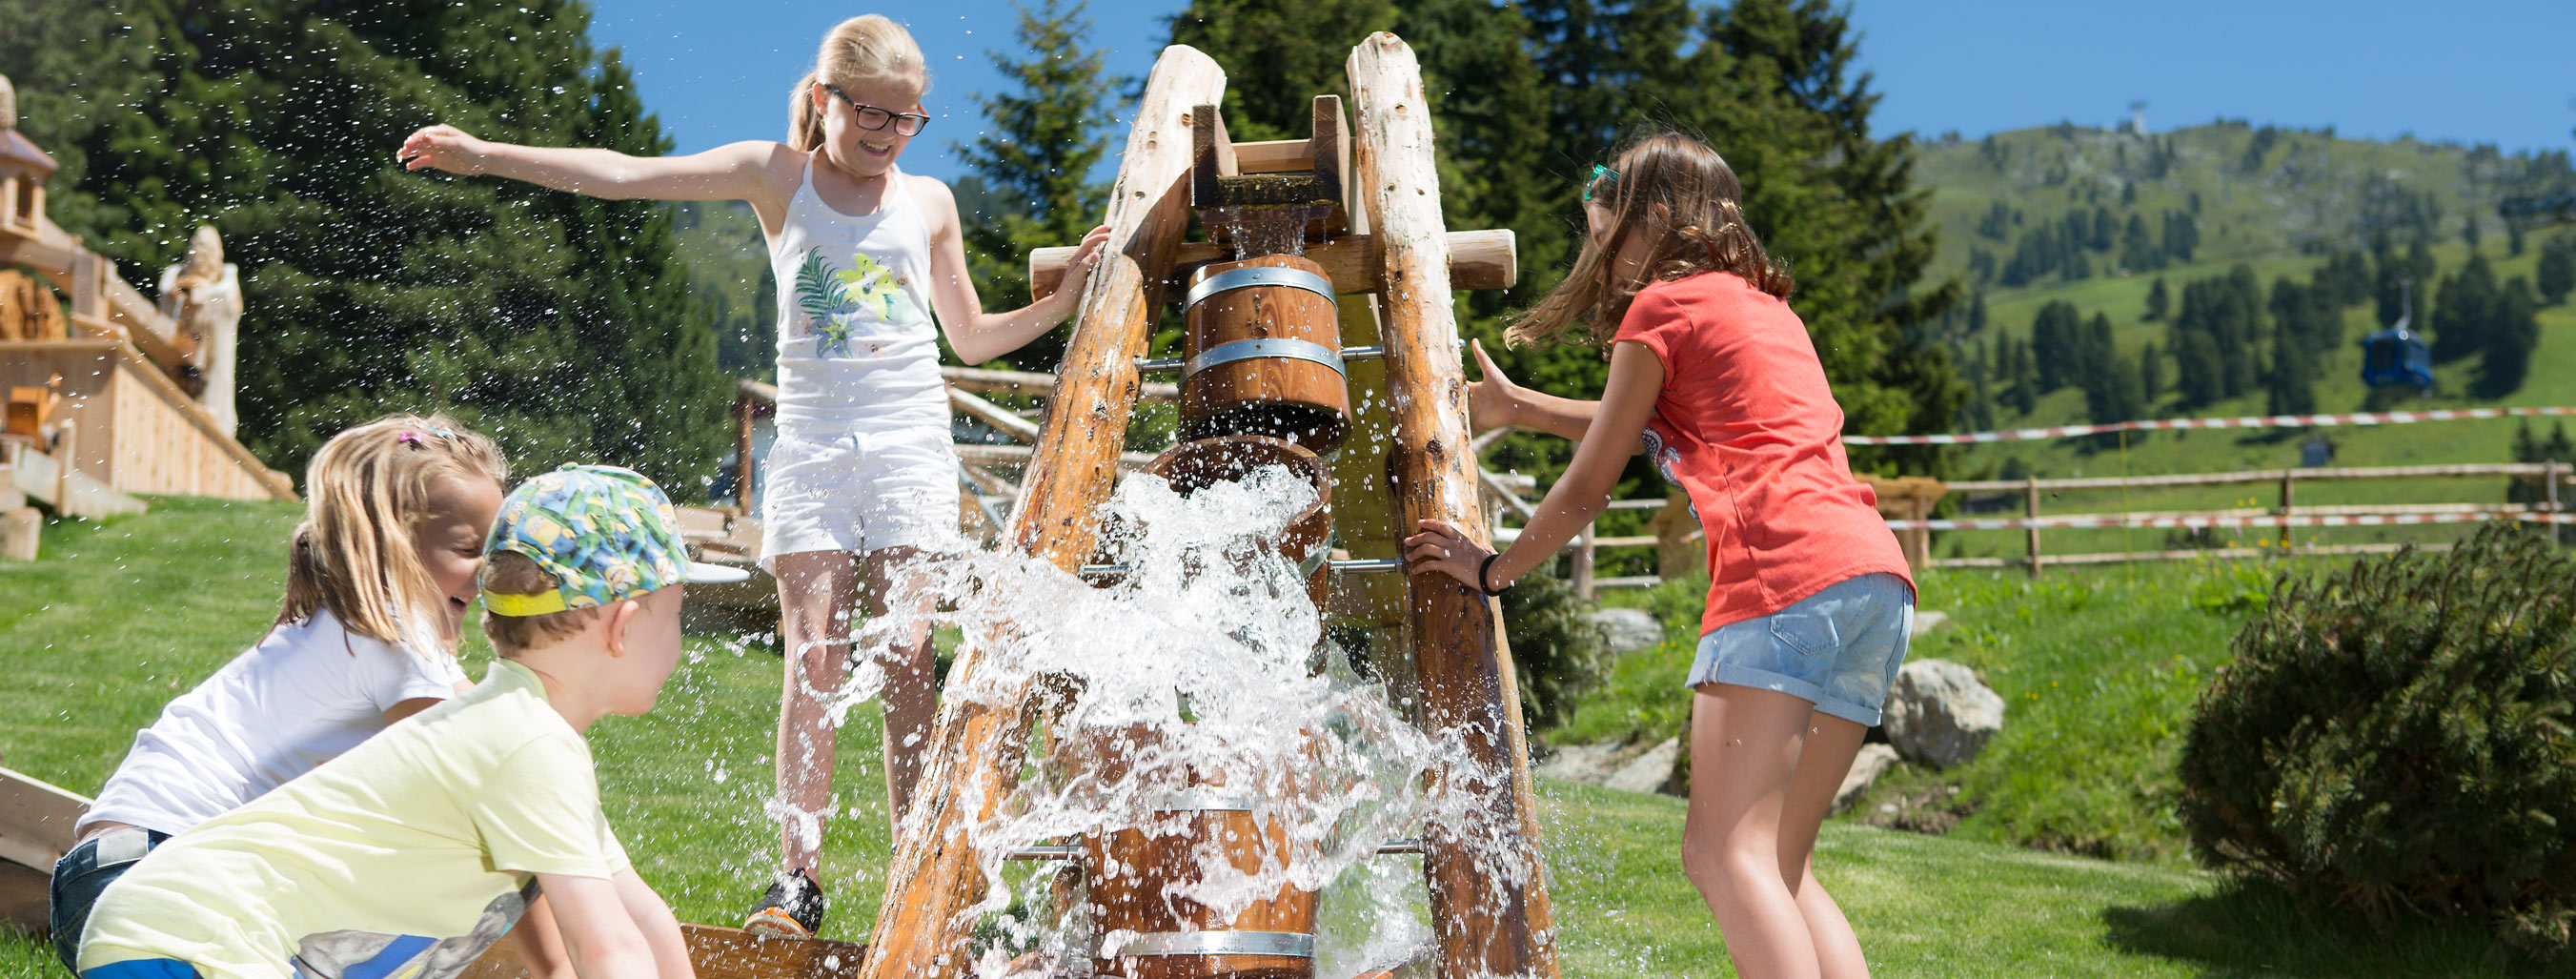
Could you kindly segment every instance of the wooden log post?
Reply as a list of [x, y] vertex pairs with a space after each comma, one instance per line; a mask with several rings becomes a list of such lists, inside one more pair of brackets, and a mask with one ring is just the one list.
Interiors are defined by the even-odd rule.
[[2559, 471], [2560, 461], [2553, 459], [2547, 462], [2544, 481], [2549, 533], [2553, 547], [2559, 545], [2563, 539], [2560, 530], [2560, 483], [2562, 478]]
[[[1467, 816], [1425, 826], [1425, 862], [1442, 978], [1558, 976], [1551, 905], [1542, 877], [1537, 828], [1512, 662], [1494, 602], [1444, 576], [1413, 577], [1408, 613], [1427, 726], [1438, 736], [1457, 739], [1469, 751], [1475, 771], [1437, 771], [1435, 791], [1468, 793]], [[1384, 342], [1396, 438], [1390, 449], [1401, 530], [1436, 517], [1479, 537], [1487, 533], [1478, 498], [1477, 461], [1472, 450], [1433, 144], [1432, 118], [1412, 49], [1392, 33], [1379, 32], [1355, 47], [1347, 63], [1359, 129], [1352, 176], [1353, 206], [1365, 213], [1384, 277]]]
[[2041, 576], [2042, 562], [2039, 527], [2034, 523], [2039, 515], [2039, 481], [2035, 475], [2027, 478], [2025, 486], [2025, 517], [2034, 522], [2025, 528], [2027, 534], [2028, 572], [2032, 578]]
[[2281, 519], [2279, 527], [2279, 546], [2285, 549], [2293, 546], [2293, 527], [2291, 518], [2294, 502], [2295, 470], [2285, 469], [2281, 475], [2279, 484], [2280, 498], [2279, 512]]
[[[1172, 251], [1185, 230], [1192, 106], [1221, 102], [1225, 73], [1194, 48], [1167, 46], [1152, 70], [1111, 196], [1107, 219], [1112, 249], [1090, 277], [1032, 461], [1003, 539], [1007, 545], [1073, 571], [1094, 552], [1098, 507], [1111, 495], [1127, 423], [1140, 392], [1135, 359], [1146, 350], [1149, 327]], [[966, 826], [988, 820], [1018, 783], [1033, 692], [1025, 687], [999, 699], [943, 698], [914, 800], [899, 820], [901, 831], [862, 976], [866, 979], [923, 979], [969, 975], [973, 964], [966, 945], [975, 923], [968, 912], [985, 894], [984, 866]], [[947, 681], [951, 690], [971, 687], [986, 661], [1011, 645], [1009, 636], [986, 636], [963, 647]]]

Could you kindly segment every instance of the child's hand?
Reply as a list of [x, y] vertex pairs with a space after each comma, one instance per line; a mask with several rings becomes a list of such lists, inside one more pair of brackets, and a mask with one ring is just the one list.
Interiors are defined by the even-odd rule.
[[484, 142], [450, 125], [439, 124], [421, 128], [408, 136], [396, 157], [409, 170], [436, 169], [464, 175], [474, 175], [482, 172]]
[[1481, 591], [1484, 585], [1476, 580], [1486, 557], [1494, 552], [1474, 542], [1455, 526], [1440, 520], [1427, 519], [1418, 522], [1420, 533], [1404, 539], [1403, 544], [1410, 549], [1407, 556], [1409, 574], [1445, 573], [1471, 588]]
[[1510, 380], [1494, 363], [1481, 346], [1481, 341], [1471, 341], [1471, 349], [1480, 367], [1482, 377], [1469, 385], [1469, 405], [1471, 428], [1478, 433], [1512, 423], [1515, 410], [1525, 399], [1524, 391]]
[[1087, 232], [1081, 241], [1077, 253], [1067, 268], [1065, 278], [1056, 292], [1080, 296], [1087, 284], [1087, 278], [1105, 256], [1107, 243], [1111, 229], [1106, 225], [1100, 225]]

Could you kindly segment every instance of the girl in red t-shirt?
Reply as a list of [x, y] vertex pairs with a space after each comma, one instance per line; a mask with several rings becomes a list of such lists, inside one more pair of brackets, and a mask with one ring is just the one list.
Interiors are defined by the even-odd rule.
[[1474, 426], [1519, 425], [1581, 441], [1574, 458], [1510, 549], [1495, 555], [1445, 523], [1427, 520], [1407, 543], [1414, 573], [1443, 572], [1492, 594], [1549, 558], [1603, 511], [1630, 454], [1647, 451], [1665, 478], [1685, 490], [1707, 537], [1710, 592], [1693, 670], [1692, 778], [1683, 852], [1684, 869], [1719, 921], [1738, 973], [1750, 977], [1858, 977], [1868, 971], [1852, 929], [1809, 865], [1817, 833], [1903, 658], [1913, 615], [1913, 587], [1903, 554], [1876, 511], [1873, 492], [1852, 477], [1839, 436], [1843, 418], [1803, 324], [1785, 301], [1792, 284], [1745, 223], [1737, 177], [1715, 151], [1688, 136], [1646, 138], [1597, 171], [1584, 196], [1591, 234], [1567, 279], [1510, 329], [1514, 342], [1553, 339], [1588, 325], [1593, 341], [1612, 323], [1608, 380], [1599, 402], [1564, 399], [1517, 387], [1476, 349], [1485, 377], [1470, 390]]

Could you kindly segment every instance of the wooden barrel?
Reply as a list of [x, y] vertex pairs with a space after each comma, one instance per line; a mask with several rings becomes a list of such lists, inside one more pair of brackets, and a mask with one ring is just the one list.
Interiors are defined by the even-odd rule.
[[1177, 493], [1186, 496], [1214, 483], [1238, 481], [1261, 467], [1285, 466], [1305, 479], [1315, 492], [1315, 500], [1291, 519], [1275, 543], [1280, 554], [1298, 565], [1308, 584], [1309, 596], [1322, 609], [1330, 582], [1329, 555], [1332, 546], [1331, 469], [1316, 452], [1299, 443], [1264, 435], [1231, 435], [1178, 443], [1146, 464], [1142, 471], [1166, 479]]
[[1197, 786], [1159, 801], [1154, 830], [1124, 829], [1085, 838], [1087, 878], [1095, 932], [1107, 937], [1094, 954], [1097, 974], [1132, 979], [1214, 979], [1218, 977], [1301, 979], [1313, 975], [1315, 894], [1288, 885], [1227, 921], [1205, 906], [1166, 890], [1172, 885], [1201, 879], [1199, 860], [1211, 842], [1230, 864], [1247, 874], [1284, 863], [1290, 846], [1285, 825], [1276, 819], [1257, 823], [1250, 798], [1233, 796], [1220, 786]]
[[1179, 406], [1181, 435], [1187, 440], [1239, 434], [1260, 434], [1289, 439], [1316, 452], [1330, 452], [1349, 432], [1349, 409], [1333, 287], [1319, 264], [1299, 256], [1272, 255], [1204, 266], [1194, 276], [1185, 303], [1184, 363]]

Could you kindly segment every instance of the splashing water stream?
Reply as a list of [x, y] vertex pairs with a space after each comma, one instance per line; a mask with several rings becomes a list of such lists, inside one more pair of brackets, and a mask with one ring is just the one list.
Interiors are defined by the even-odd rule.
[[[1216, 838], [1191, 844], [1196, 870], [1144, 885], [1163, 901], [1196, 903], [1224, 922], [1289, 888], [1321, 894], [1316, 975], [1335, 979], [1421, 957], [1431, 937], [1421, 919], [1419, 870], [1413, 859], [1379, 859], [1377, 849], [1434, 821], [1465, 825], [1465, 793], [1436, 791], [1425, 773], [1476, 769], [1454, 740], [1423, 734], [1381, 684], [1361, 681], [1329, 648], [1300, 570], [1276, 548], [1291, 518], [1315, 501], [1313, 487], [1283, 466], [1180, 494], [1157, 476], [1130, 474], [1102, 512], [1103, 555], [1134, 570], [1103, 588], [1022, 555], [981, 552], [943, 563], [918, 584], [957, 601], [941, 618], [975, 642], [1002, 641], [971, 652], [980, 662], [963, 682], [954, 674], [942, 697], [1002, 699], [1032, 683], [1052, 705], [1019, 787], [987, 822], [964, 827], [991, 887], [971, 913], [984, 917], [978, 977], [1088, 974], [1091, 954], [1126, 937], [1058, 895], [1058, 872], [1019, 873], [1005, 859], [1025, 847], [1092, 840], [1126, 828], [1169, 839], [1188, 830], [1176, 798], [1249, 798], [1252, 822], [1286, 839], [1285, 849], [1262, 846], [1258, 869], [1239, 869]], [[862, 655], [852, 676], [828, 701], [836, 724], [853, 703], [875, 696], [885, 683], [882, 664]], [[884, 649], [890, 624], [873, 623], [854, 637], [860, 650]], [[1149, 873], [1153, 867], [1119, 866], [1116, 853], [1090, 873]]]

